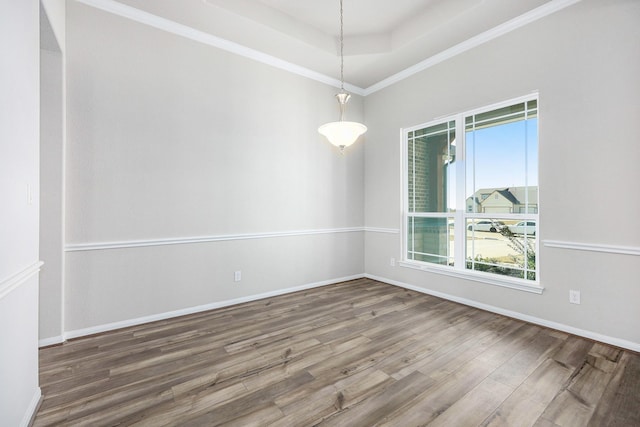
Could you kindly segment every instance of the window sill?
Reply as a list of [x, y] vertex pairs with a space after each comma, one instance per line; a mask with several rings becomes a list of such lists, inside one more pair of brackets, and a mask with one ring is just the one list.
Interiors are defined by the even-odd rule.
[[488, 274], [480, 272], [464, 271], [455, 270], [450, 267], [431, 265], [427, 265], [423, 263], [405, 261], [401, 261], [397, 264], [402, 267], [414, 269], [452, 277], [484, 283], [537, 294], [542, 294], [544, 289], [538, 282], [526, 281], [522, 279], [517, 279], [498, 276], [494, 274]]

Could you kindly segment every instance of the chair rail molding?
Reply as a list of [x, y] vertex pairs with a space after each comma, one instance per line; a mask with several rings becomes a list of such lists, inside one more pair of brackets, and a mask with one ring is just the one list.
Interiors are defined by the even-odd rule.
[[7, 295], [12, 291], [24, 283], [34, 275], [38, 273], [44, 263], [42, 261], [38, 261], [21, 270], [9, 277], [0, 281], [0, 299], [4, 298]]
[[396, 228], [392, 228], [372, 227], [364, 227], [364, 231], [369, 232], [379, 233], [394, 234], [399, 234], [400, 230]]
[[617, 245], [594, 244], [562, 241], [546, 240], [542, 243], [545, 247], [574, 250], [607, 253], [640, 256], [640, 247], [621, 246]]
[[244, 234], [232, 234], [199, 236], [171, 238], [104, 242], [66, 244], [65, 248], [65, 252], [87, 251], [111, 249], [131, 248], [168, 245], [187, 244], [227, 241], [258, 239], [275, 238], [295, 236], [308, 236], [312, 235], [363, 232], [365, 227], [354, 227], [301, 230]]

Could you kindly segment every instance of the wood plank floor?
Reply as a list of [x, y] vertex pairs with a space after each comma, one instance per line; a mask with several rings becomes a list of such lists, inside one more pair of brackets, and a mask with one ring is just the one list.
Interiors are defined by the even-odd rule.
[[44, 396], [34, 426], [373, 426], [640, 426], [640, 355], [563, 333], [370, 280], [362, 279], [83, 338], [40, 350], [41, 386]]

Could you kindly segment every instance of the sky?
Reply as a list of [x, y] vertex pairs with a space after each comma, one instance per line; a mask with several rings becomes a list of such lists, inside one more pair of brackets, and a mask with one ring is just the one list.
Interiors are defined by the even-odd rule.
[[[523, 186], [538, 186], [538, 118], [533, 118], [477, 130], [473, 132], [467, 132], [465, 138], [467, 157], [465, 200], [480, 189], [487, 188], [505, 188]], [[456, 178], [455, 167], [449, 167], [448, 172], [448, 205], [451, 210], [456, 210]]]
[[[537, 118], [534, 118], [478, 130], [474, 132], [467, 132], [466, 139], [467, 160], [473, 155], [474, 163], [467, 161], [467, 183], [465, 192], [467, 197], [479, 189], [497, 187], [538, 186], [538, 172], [537, 168], [538, 152]], [[525, 168], [527, 162], [529, 166]]]

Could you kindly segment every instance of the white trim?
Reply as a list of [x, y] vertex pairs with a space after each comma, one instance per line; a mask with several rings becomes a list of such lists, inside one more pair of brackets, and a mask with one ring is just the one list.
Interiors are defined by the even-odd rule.
[[[539, 101], [538, 91], [528, 94], [469, 110], [445, 116], [417, 125], [401, 129], [402, 162], [401, 176], [403, 204], [402, 215], [402, 248], [400, 266], [508, 288], [540, 294], [545, 290], [540, 284], [540, 263], [538, 239], [535, 240], [535, 251], [538, 262], [536, 271], [536, 280], [519, 279], [497, 274], [481, 272], [466, 268], [466, 250], [454, 250], [453, 254], [454, 260], [453, 266], [445, 266], [420, 262], [408, 259], [409, 247], [409, 218], [442, 218], [453, 219], [455, 224], [463, 226], [462, 230], [466, 230], [466, 223], [467, 219], [488, 218], [500, 218], [538, 222], [539, 215], [526, 213], [466, 213], [466, 165], [469, 160], [466, 156], [466, 118], [481, 113], [495, 110], [508, 106], [520, 104], [525, 104], [525, 111], [528, 111], [527, 103], [534, 100]], [[409, 167], [409, 140], [419, 136], [409, 137], [409, 133], [439, 124], [447, 124], [446, 132], [450, 132], [449, 122], [454, 121], [458, 144], [458, 159], [456, 169], [457, 182], [456, 191], [456, 204], [463, 207], [453, 212], [409, 212], [409, 179], [408, 175]], [[465, 248], [465, 233], [457, 233], [454, 237], [454, 248]], [[450, 259], [449, 248], [446, 255], [429, 254], [442, 259]], [[530, 271], [525, 267], [524, 271]]]
[[[524, 114], [529, 111], [527, 103], [534, 100], [538, 101], [538, 105], [534, 109], [537, 113], [539, 110], [539, 90], [532, 90], [527, 94], [501, 101], [492, 104], [480, 106], [466, 111], [463, 113], [466, 117], [488, 112], [517, 104], [525, 104], [525, 110], [516, 114]], [[462, 127], [466, 127], [466, 123], [464, 123]], [[504, 117], [503, 116], [495, 118], [498, 119]]]
[[[66, 322], [66, 264], [65, 243], [67, 216], [66, 202], [67, 198], [67, 164], [66, 159], [68, 158], [67, 139], [67, 66], [66, 45], [62, 55], [62, 134], [62, 163], [61, 204], [61, 234], [62, 238], [60, 243], [61, 259], [62, 263], [61, 268], [60, 305], [60, 315], [59, 330], [64, 333]], [[65, 13], [66, 11], [66, 3], [65, 5]]]
[[37, 261], [24, 269], [5, 279], [0, 281], [0, 299], [4, 298], [7, 295], [12, 291], [18, 287], [40, 271], [40, 269], [44, 263], [41, 261]]
[[361, 232], [365, 230], [364, 227], [350, 227], [346, 228], [321, 229], [309, 230], [300, 230], [277, 232], [270, 232], [247, 234], [236, 234], [184, 237], [173, 238], [169, 239], [158, 239], [123, 241], [85, 243], [69, 244], [65, 246], [65, 252], [86, 251], [112, 249], [133, 248], [154, 246], [158, 246], [212, 242], [241, 240], [260, 239], [284, 237], [342, 233]]
[[595, 244], [591, 244], [572, 242], [545, 240], [542, 244], [546, 247], [575, 250], [619, 254], [640, 256], [640, 247], [634, 247], [613, 245]]
[[429, 68], [494, 39], [574, 4], [582, 0], [553, 0], [545, 4], [480, 34], [479, 34], [414, 65], [364, 89], [363, 95], [366, 96], [383, 89]]
[[213, 303], [152, 315], [131, 319], [65, 332], [65, 338], [70, 339], [114, 330], [161, 320], [202, 312], [272, 297], [300, 291], [329, 285], [351, 280], [359, 279], [365, 277], [362, 273], [355, 275], [322, 281], [289, 288], [272, 291]]
[[[80, 3], [183, 37], [199, 42], [260, 62], [337, 88], [342, 86], [339, 80], [298, 65], [230, 41], [170, 20], [118, 2], [114, 0], [75, 0]], [[348, 83], [344, 84], [345, 88], [352, 93], [362, 96], [366, 96], [383, 89], [464, 52], [572, 5], [582, 0], [552, 0], [545, 4], [482, 33], [477, 35], [378, 82], [366, 88], [362, 88]]]
[[41, 339], [38, 342], [38, 347], [40, 348], [64, 343], [65, 339], [63, 335], [58, 335], [60, 336], [57, 336]]
[[402, 282], [365, 273], [364, 277], [407, 289], [459, 303], [480, 309], [545, 327], [557, 330], [630, 350], [640, 353], [640, 343], [630, 341], [586, 330], [563, 324], [505, 309], [482, 303], [472, 300], [412, 285]]
[[364, 227], [364, 231], [367, 232], [383, 233], [392, 234], [399, 234], [400, 230], [396, 228], [390, 228], [370, 227]]
[[488, 284], [538, 294], [542, 294], [545, 289], [536, 282], [532, 281], [525, 281], [524, 279], [510, 278], [492, 273], [485, 273], [469, 270], [456, 270], [448, 266], [441, 266], [437, 264], [430, 265], [426, 263], [422, 263], [405, 261], [401, 261], [397, 264], [402, 267], [414, 269], [453, 277], [461, 279], [469, 280]]
[[489, 213], [478, 213], [464, 212], [464, 209], [462, 209], [465, 217], [471, 219], [493, 219], [500, 220], [504, 219], [507, 220], [530, 221], [534, 221], [538, 222], [539, 218], [539, 215], [534, 213], [503, 213], [499, 212]]
[[399, 151], [399, 169], [401, 176], [399, 182], [399, 210], [397, 211], [400, 228], [400, 239], [398, 239], [399, 249], [398, 256], [398, 260], [404, 259], [407, 247], [407, 240], [406, 238], [408, 225], [405, 219], [405, 212], [408, 208], [408, 191], [404, 191], [408, 184], [408, 179], [407, 175], [408, 167], [408, 151], [407, 139], [408, 133], [403, 128], [399, 128], [399, 143], [398, 147]]
[[40, 387], [36, 387], [34, 394], [20, 423], [20, 427], [27, 427], [31, 425], [33, 419], [34, 419], [42, 397], [42, 393]]
[[[312, 70], [230, 41], [170, 20], [118, 2], [113, 0], [75, 0], [81, 3], [161, 30], [218, 48], [283, 70], [295, 74], [338, 88], [341, 88], [341, 81]], [[345, 82], [344, 87], [351, 93], [362, 96], [364, 93], [364, 89]]]

